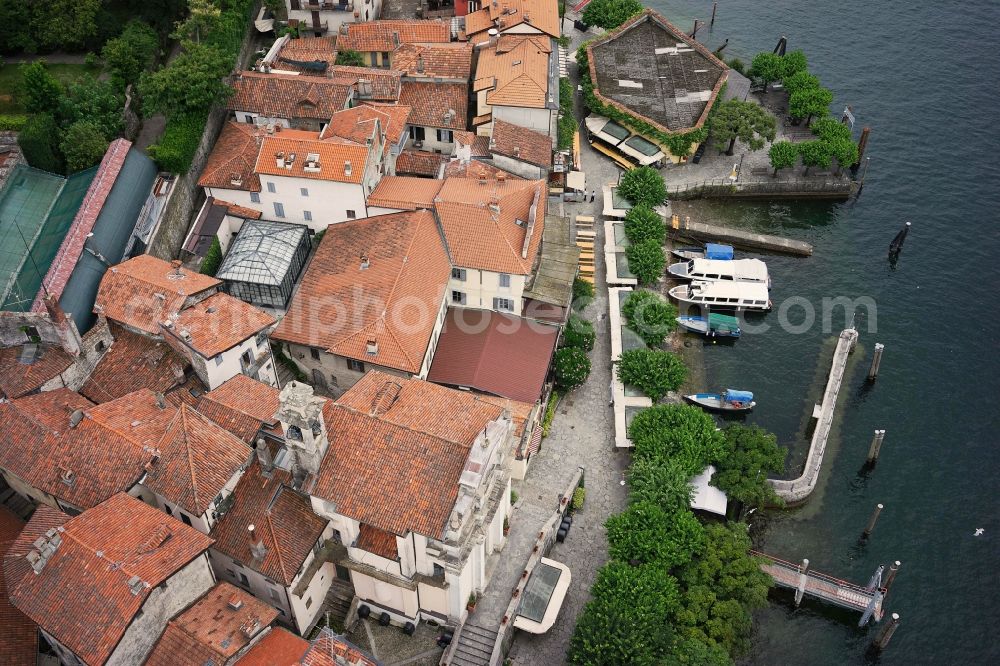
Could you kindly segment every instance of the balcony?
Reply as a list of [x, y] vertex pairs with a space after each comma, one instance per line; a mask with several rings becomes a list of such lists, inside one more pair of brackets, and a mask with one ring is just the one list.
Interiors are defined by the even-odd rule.
[[263, 365], [270, 359], [270, 355], [266, 350], [258, 353], [251, 363], [248, 364], [242, 356], [240, 359], [241, 369], [241, 373], [254, 379], [258, 379], [258, 374]]

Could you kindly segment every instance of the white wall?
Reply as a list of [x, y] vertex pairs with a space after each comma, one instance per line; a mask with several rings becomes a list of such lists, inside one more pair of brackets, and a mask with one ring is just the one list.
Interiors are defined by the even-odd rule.
[[534, 130], [551, 137], [552, 118], [555, 111], [545, 108], [533, 108], [497, 105], [492, 105], [493, 120], [499, 119], [516, 125]]
[[[183, 522], [182, 515], [187, 515], [191, 522], [191, 526], [205, 534], [209, 533], [217, 521], [214, 515], [215, 504], [213, 503], [205, 514], [198, 516], [194, 515], [158, 494], [154, 494], [141, 486], [135, 486], [143, 490], [144, 502], [148, 498], [154, 500], [150, 504], [179, 520]], [[234, 474], [220, 492], [223, 499], [231, 495], [248, 466], [252, 455], [248, 449], [248, 462]]]
[[[345, 11], [319, 10], [320, 22], [327, 22], [329, 31], [325, 34], [331, 34], [336, 32], [342, 24], [355, 22], [353, 12]], [[370, 21], [378, 18], [381, 12], [382, 0], [353, 0], [354, 11], [359, 11], [359, 21]], [[286, 7], [289, 19], [298, 19], [304, 22], [309, 26], [312, 22], [311, 12], [305, 8], [310, 0], [301, 0], [299, 10], [292, 10], [290, 0], [285, 0]], [[304, 36], [313, 36], [306, 26], [300, 33]], [[333, 0], [324, 0], [328, 3]]]
[[355, 588], [356, 595], [363, 601], [372, 602], [382, 608], [377, 610], [373, 609], [373, 614], [377, 616], [382, 609], [394, 615], [391, 611], [396, 611], [394, 619], [398, 622], [418, 620], [418, 601], [416, 589], [412, 590], [389, 583], [352, 570], [351, 578]]
[[[209, 549], [209, 559], [217, 580], [230, 582], [240, 588], [249, 592], [254, 596], [279, 610], [279, 620], [287, 626], [295, 628], [288, 592], [285, 586], [264, 576], [258, 572], [238, 564], [230, 557], [214, 549]], [[244, 583], [239, 574], [244, 574], [249, 582]], [[245, 559], [250, 560], [251, 555], [248, 548]]]
[[537, 166], [508, 156], [493, 154], [493, 162], [496, 167], [515, 174], [529, 180], [538, 180], [547, 176], [547, 170]]
[[458, 302], [452, 300], [452, 291], [462, 291], [466, 296], [464, 307], [484, 309], [493, 309], [493, 297], [499, 297], [512, 300], [514, 308], [511, 313], [519, 316], [523, 310], [522, 298], [527, 276], [514, 274], [510, 275], [510, 287], [500, 287], [500, 273], [468, 268], [466, 272], [466, 277], [464, 281], [453, 278], [449, 280], [447, 299], [451, 305], [458, 306]]
[[424, 131], [424, 137], [421, 148], [418, 149], [414, 144], [416, 133], [415, 128], [421, 126], [408, 125], [409, 137], [410, 135], [409, 147], [428, 152], [440, 152], [446, 155], [450, 155], [455, 147], [453, 130], [449, 141], [438, 140], [438, 129], [444, 128], [426, 127], [421, 127]]
[[262, 116], [256, 113], [245, 111], [235, 111], [235, 117], [237, 122], [250, 124], [263, 125], [279, 125], [286, 128], [290, 127], [290, 121], [284, 118], [268, 117]]
[[260, 345], [256, 345], [256, 335], [212, 358], [205, 361], [208, 378], [206, 382], [212, 390], [242, 372], [241, 357], [245, 352], [250, 352], [252, 364], [260, 354], [265, 354], [267, 358], [258, 372], [257, 377], [261, 382], [277, 387], [276, 373], [268, 339], [262, 340]]

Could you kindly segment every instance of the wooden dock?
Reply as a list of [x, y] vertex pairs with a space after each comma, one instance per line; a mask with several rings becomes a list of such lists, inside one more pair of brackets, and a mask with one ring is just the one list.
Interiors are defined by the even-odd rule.
[[798, 256], [810, 256], [813, 252], [812, 245], [803, 241], [799, 241], [771, 235], [756, 233], [744, 230], [718, 226], [692, 221], [688, 218], [682, 220], [675, 214], [667, 227], [672, 236], [691, 237], [698, 240], [714, 242], [721, 242], [739, 247], [759, 249]]
[[761, 569], [773, 578], [777, 586], [796, 590], [796, 602], [801, 601], [802, 596], [806, 595], [851, 610], [856, 610], [864, 615], [870, 608], [876, 621], [880, 621], [883, 616], [882, 604], [885, 590], [876, 588], [871, 590], [825, 574], [808, 570], [803, 573], [803, 567], [756, 551], [750, 551], [754, 555], [766, 559], [770, 562], [761, 565]]
[[835, 350], [831, 369], [821, 404], [814, 408], [813, 416], [818, 419], [813, 435], [803, 472], [798, 478], [789, 480], [781, 479], [768, 479], [778, 496], [782, 498], [787, 506], [799, 504], [806, 500], [815, 488], [821, 468], [829, 435], [831, 430], [837, 402], [849, 355], [856, 345], [858, 334], [856, 328], [842, 330]]

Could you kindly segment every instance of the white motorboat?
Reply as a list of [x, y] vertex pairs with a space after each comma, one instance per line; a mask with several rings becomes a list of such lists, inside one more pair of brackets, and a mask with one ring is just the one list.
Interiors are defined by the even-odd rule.
[[670, 265], [667, 270], [672, 276], [683, 279], [710, 281], [758, 282], [770, 285], [766, 263], [758, 259], [720, 260], [700, 259], [696, 258]]
[[669, 290], [669, 295], [678, 301], [716, 309], [747, 310], [768, 311], [771, 307], [767, 284], [758, 282], [712, 281], [697, 281], [677, 286]]

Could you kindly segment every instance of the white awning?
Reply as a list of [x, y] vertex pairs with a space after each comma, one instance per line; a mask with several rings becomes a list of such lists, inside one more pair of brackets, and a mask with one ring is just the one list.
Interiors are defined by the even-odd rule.
[[568, 188], [571, 189], [581, 191], [585, 191], [586, 187], [586, 177], [584, 172], [580, 171], [570, 171], [567, 175], [567, 179], [566, 183]]
[[692, 509], [701, 510], [725, 516], [728, 503], [727, 495], [720, 489], [710, 485], [710, 481], [717, 469], [710, 464], [703, 472], [691, 479], [690, 483], [695, 490], [690, 505]]

